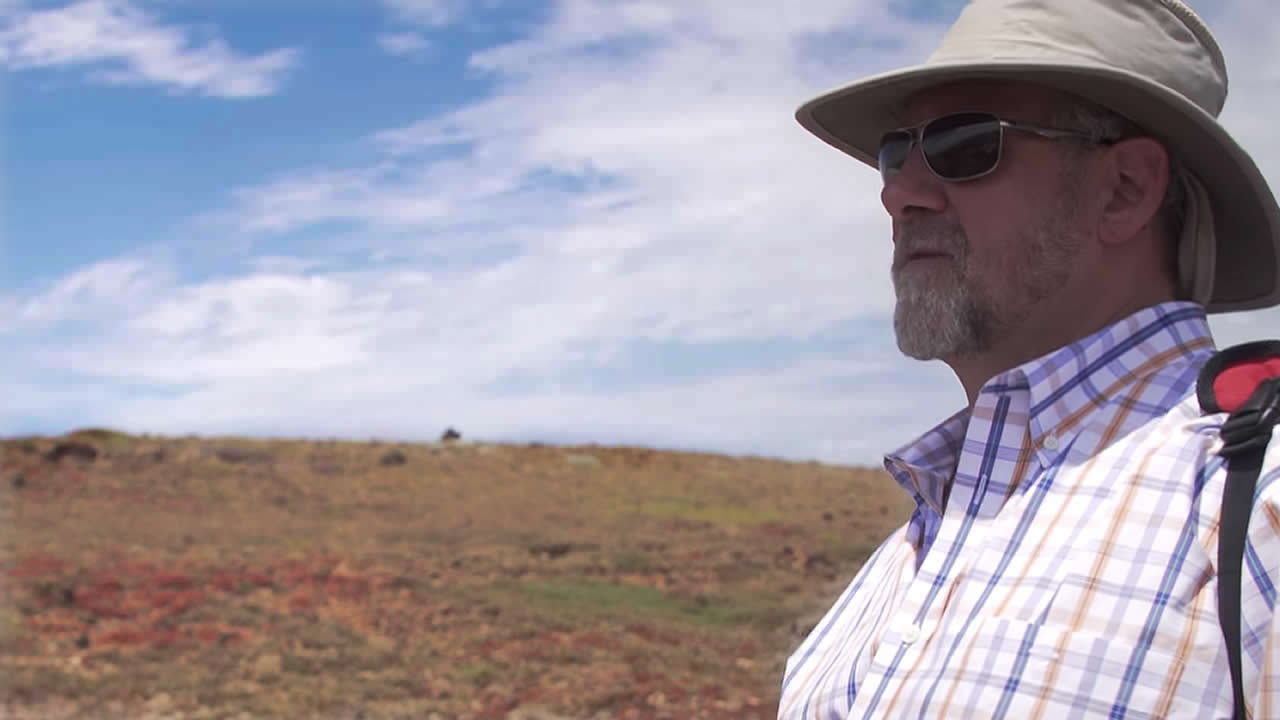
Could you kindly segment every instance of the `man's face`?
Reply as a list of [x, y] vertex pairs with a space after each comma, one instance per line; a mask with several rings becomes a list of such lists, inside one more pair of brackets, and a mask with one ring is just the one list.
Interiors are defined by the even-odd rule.
[[[1054, 314], [1042, 311], [1065, 300], [1059, 295], [1074, 270], [1081, 245], [1080, 196], [1077, 149], [1064, 143], [1006, 130], [1002, 158], [994, 174], [958, 184], [937, 179], [925, 165], [917, 145], [902, 170], [885, 184], [881, 199], [893, 219], [894, 259], [891, 273], [896, 292], [895, 327], [900, 349], [911, 358], [947, 360], [989, 352], [993, 344], [1004, 341]], [[929, 91], [916, 98], [908, 107], [908, 122], [913, 125], [957, 110], [993, 112], [1003, 119], [1048, 126], [1048, 113], [1064, 101], [1056, 94], [1024, 86], [968, 84]]]

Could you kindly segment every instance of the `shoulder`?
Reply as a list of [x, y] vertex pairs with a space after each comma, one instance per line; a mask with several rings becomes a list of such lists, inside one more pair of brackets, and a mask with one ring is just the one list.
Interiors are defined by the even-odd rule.
[[[1172, 431], [1168, 433], [1171, 444], [1186, 447], [1194, 447], [1200, 460], [1197, 464], [1225, 477], [1229, 467], [1227, 460], [1220, 453], [1225, 443], [1222, 437], [1223, 427], [1228, 418], [1228, 413], [1201, 413], [1196, 397], [1184, 401], [1166, 417], [1166, 427]], [[1269, 429], [1269, 440], [1266, 444], [1257, 487], [1259, 498], [1274, 496], [1280, 499], [1280, 423]]]
[[[1193, 504], [1203, 509], [1220, 503], [1228, 472], [1227, 460], [1220, 453], [1223, 446], [1221, 434], [1227, 413], [1204, 413], [1194, 392], [1185, 392], [1180, 399], [1164, 410], [1141, 417], [1141, 408], [1117, 407], [1102, 415], [1085, 430], [1068, 462], [1087, 475], [1104, 475], [1091, 481], [1109, 487], [1122, 478], [1162, 497], [1172, 494], [1183, 498], [1182, 504]], [[1258, 483], [1258, 497], [1280, 507], [1280, 430], [1273, 430]]]
[[1216, 453], [1221, 446], [1220, 431], [1227, 416], [1223, 413], [1209, 414], [1202, 412], [1194, 392], [1184, 387], [1181, 399], [1162, 410], [1147, 408], [1131, 398], [1116, 399], [1106, 412], [1098, 414], [1085, 431], [1089, 439], [1081, 444], [1081, 456], [1076, 461], [1097, 461], [1098, 465], [1116, 470], [1124, 468], [1133, 473], [1155, 475], [1170, 479], [1176, 476], [1188, 478], [1213, 470], [1220, 463]]
[[[1258, 547], [1268, 547], [1268, 556], [1280, 560], [1280, 423], [1270, 429], [1260, 465], [1257, 470], [1253, 502], [1248, 531], [1250, 543]], [[1188, 420], [1185, 426], [1207, 442], [1207, 451], [1198, 464], [1197, 475], [1198, 484], [1214, 502], [1221, 503], [1233, 466], [1232, 461], [1220, 454], [1224, 444], [1221, 432], [1227, 413], [1205, 414], [1200, 420]]]

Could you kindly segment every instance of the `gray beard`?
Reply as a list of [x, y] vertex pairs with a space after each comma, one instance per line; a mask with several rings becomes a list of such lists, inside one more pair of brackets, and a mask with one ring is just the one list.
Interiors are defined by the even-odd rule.
[[989, 329], [993, 322], [991, 307], [973, 296], [963, 281], [963, 268], [949, 268], [940, 282], [931, 282], [943, 273], [934, 272], [906, 277], [895, 270], [893, 278], [897, 299], [894, 315], [894, 327], [900, 351], [906, 356], [921, 360], [930, 360], [980, 352], [989, 346]]
[[[1042, 224], [1018, 235], [1015, 241], [1016, 254], [1006, 259], [1000, 271], [987, 273], [990, 282], [999, 277], [1011, 285], [998, 297], [976, 283], [971, 273], [968, 240], [958, 227], [921, 226], [908, 229], [899, 236], [892, 275], [897, 299], [893, 321], [899, 348], [908, 357], [922, 360], [947, 359], [989, 351], [1000, 337], [1024, 325], [1033, 308], [1068, 282], [1071, 260], [1080, 250], [1080, 241], [1065, 230], [1072, 200], [1068, 198]], [[919, 248], [945, 252], [951, 256], [948, 266], [931, 268], [923, 272], [904, 272], [899, 265], [903, 256]]]

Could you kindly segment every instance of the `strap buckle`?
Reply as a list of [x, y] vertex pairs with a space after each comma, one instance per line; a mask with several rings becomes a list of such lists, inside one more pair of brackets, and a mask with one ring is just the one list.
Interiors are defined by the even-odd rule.
[[1220, 435], [1225, 445], [1218, 453], [1226, 458], [1254, 449], [1267, 446], [1272, 429], [1280, 420], [1280, 378], [1270, 378], [1260, 383], [1246, 403], [1228, 417], [1221, 428]]

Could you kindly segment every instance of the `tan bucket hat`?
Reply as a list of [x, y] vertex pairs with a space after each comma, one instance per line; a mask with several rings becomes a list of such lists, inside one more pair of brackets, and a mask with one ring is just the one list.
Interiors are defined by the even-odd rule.
[[1211, 313], [1256, 309], [1280, 304], [1280, 206], [1254, 161], [1217, 121], [1227, 96], [1227, 74], [1222, 52], [1204, 22], [1180, 0], [972, 0], [924, 64], [876, 75], [809, 100], [795, 112], [801, 125], [827, 143], [875, 168], [881, 133], [904, 124], [901, 110], [905, 100], [926, 87], [963, 79], [1006, 79], [1051, 86], [1090, 100], [1122, 114], [1169, 147], [1195, 177], [1190, 183], [1187, 224], [1179, 251], [1183, 287]]

